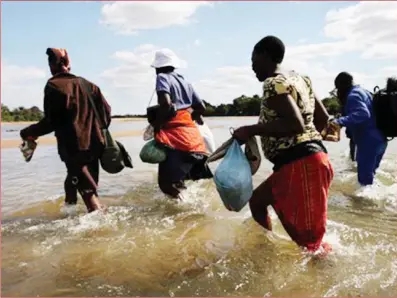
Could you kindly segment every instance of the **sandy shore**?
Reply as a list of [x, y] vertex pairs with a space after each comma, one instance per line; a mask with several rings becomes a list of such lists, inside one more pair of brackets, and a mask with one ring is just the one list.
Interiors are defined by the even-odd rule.
[[[246, 119], [256, 117], [257, 119], [257, 116], [214, 116], [212, 117], [205, 117], [205, 119], [219, 120], [232, 119]], [[122, 122], [141, 121], [146, 121], [146, 118], [132, 117], [128, 118], [114, 118], [113, 117], [112, 122]], [[19, 121], [17, 122], [1, 122], [1, 125], [29, 125], [37, 122], [35, 121]]]
[[[142, 136], [143, 134], [143, 130], [128, 130], [124, 131], [120, 131], [112, 133], [113, 138], [127, 137]], [[4, 139], [6, 140], [1, 140], [1, 149], [16, 148], [21, 144], [21, 139]], [[40, 137], [37, 142], [39, 146], [46, 146], [55, 145], [56, 141], [55, 137]], [[222, 128], [222, 124], [217, 126], [210, 126], [211, 129]]]
[[[133, 117], [129, 118], [114, 118], [113, 117], [112, 122], [123, 122], [138, 121], [142, 121], [146, 120], [145, 118]], [[36, 121], [20, 121], [16, 122], [1, 122], [1, 125], [28, 125], [38, 122]]]

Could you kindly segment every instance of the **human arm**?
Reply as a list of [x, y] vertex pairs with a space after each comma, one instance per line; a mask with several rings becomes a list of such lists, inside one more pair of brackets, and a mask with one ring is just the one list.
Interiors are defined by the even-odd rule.
[[303, 76], [304, 81], [305, 81], [310, 93], [314, 99], [314, 103], [315, 103], [314, 107], [313, 118], [313, 123], [317, 131], [321, 133], [327, 126], [330, 117], [324, 105], [321, 100], [317, 97], [314, 91], [311, 79], [307, 76]]
[[338, 125], [343, 126], [348, 126], [361, 123], [369, 119], [370, 117], [370, 112], [362, 97], [358, 94], [353, 94], [348, 96], [346, 106], [346, 116], [339, 118], [335, 121]]
[[325, 107], [321, 101], [315, 95], [315, 104], [314, 117], [313, 121], [317, 131], [321, 133], [326, 127], [330, 117]]
[[154, 120], [153, 126], [155, 131], [159, 131], [161, 125], [165, 123], [169, 117], [170, 110], [173, 106], [172, 101], [170, 95], [170, 84], [167, 77], [163, 74], [158, 74], [156, 80], [156, 89], [159, 108], [157, 112], [155, 122]]
[[206, 109], [204, 102], [202, 101], [192, 86], [190, 86], [192, 90], [192, 108], [193, 110], [192, 115], [192, 119], [196, 121], [197, 123], [202, 125], [203, 124], [203, 120], [202, 116], [204, 113]]
[[241, 127], [241, 129], [245, 130], [246, 137], [239, 137], [239, 128], [235, 132], [235, 136], [242, 141], [246, 141], [249, 138], [256, 135], [260, 136], [281, 137], [286, 137], [296, 135], [304, 132], [304, 121], [300, 112], [293, 98], [287, 94], [280, 94], [268, 99], [269, 107], [275, 111], [279, 117], [278, 119], [265, 123], [257, 124]]
[[295, 101], [289, 93], [288, 88], [289, 87], [287, 83], [283, 81], [274, 82], [274, 81], [269, 84], [272, 84], [270, 88], [266, 87], [265, 98], [268, 108], [276, 112], [278, 118], [270, 122], [241, 127], [235, 131], [234, 136], [241, 141], [246, 141], [251, 137], [256, 135], [276, 137], [284, 137], [296, 135], [304, 132], [304, 120]]
[[47, 84], [44, 90], [44, 116], [42, 120], [25, 128], [20, 131], [20, 135], [23, 140], [32, 139], [36, 139], [41, 136], [48, 134], [54, 131], [58, 125], [59, 113], [61, 112], [63, 104], [63, 99], [60, 95], [51, 85]]
[[100, 106], [102, 110], [102, 115], [104, 116], [104, 120], [106, 128], [110, 128], [109, 127], [111, 123], [111, 108], [107, 101], [103, 95], [100, 89], [101, 88], [97, 88], [97, 98], [98, 98], [100, 102]]

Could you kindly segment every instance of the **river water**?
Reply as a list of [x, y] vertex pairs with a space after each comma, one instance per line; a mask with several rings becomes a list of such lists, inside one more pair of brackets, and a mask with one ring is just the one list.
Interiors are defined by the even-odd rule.
[[[345, 138], [339, 143], [327, 143], [335, 173], [329, 197], [329, 209], [326, 239], [333, 247], [333, 252], [325, 259], [319, 260], [297, 248], [284, 231], [276, 216], [272, 213], [274, 233], [266, 233], [251, 219], [248, 206], [238, 213], [225, 210], [211, 180], [189, 183], [189, 188], [184, 194], [185, 200], [179, 203], [165, 199], [156, 185], [156, 166], [142, 163], [139, 158], [139, 151], [144, 143], [142, 137], [124, 137], [119, 139], [131, 154], [134, 164], [134, 170], [128, 169], [117, 175], [111, 175], [101, 172], [100, 193], [102, 200], [109, 208], [107, 214], [86, 214], [81, 201], [76, 210], [64, 210], [63, 205], [63, 183], [65, 176], [64, 165], [59, 161], [55, 146], [39, 146], [31, 162], [25, 163], [18, 149], [1, 149], [2, 253], [2, 296], [290, 296], [346, 296], [350, 295], [377, 296], [397, 296], [397, 169], [396, 165], [397, 141], [391, 142], [376, 178], [376, 185], [363, 188], [356, 183], [356, 167], [348, 158], [348, 143]], [[255, 117], [221, 120], [211, 119], [207, 122], [212, 128], [218, 145], [230, 137], [229, 128], [257, 122]], [[143, 130], [146, 121], [113, 122], [111, 130]], [[254, 185], [259, 185], [271, 172], [271, 164], [264, 160], [260, 169], [254, 177]], [[3, 125], [2, 139], [17, 138], [20, 125]]]

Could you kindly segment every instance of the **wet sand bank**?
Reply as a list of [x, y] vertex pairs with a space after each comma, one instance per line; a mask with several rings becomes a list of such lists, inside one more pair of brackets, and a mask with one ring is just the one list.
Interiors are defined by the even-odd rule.
[[[113, 138], [127, 137], [142, 136], [144, 131], [140, 130], [128, 130], [124, 131], [119, 131], [112, 133]], [[1, 140], [1, 149], [17, 148], [21, 143], [21, 139], [4, 139], [6, 140]], [[46, 146], [55, 145], [56, 141], [55, 137], [49, 137], [43, 136], [45, 137], [40, 137], [37, 142], [38, 142], [39, 146]], [[221, 128], [225, 126], [219, 125], [217, 126], [210, 126], [211, 129]]]

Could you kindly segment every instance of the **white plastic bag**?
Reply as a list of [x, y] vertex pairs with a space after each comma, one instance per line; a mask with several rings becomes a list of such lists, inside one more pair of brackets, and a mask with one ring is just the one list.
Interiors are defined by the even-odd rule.
[[154, 129], [152, 125], [148, 125], [145, 130], [143, 136], [144, 141], [148, 141], [154, 138]]
[[237, 140], [233, 140], [232, 144], [230, 145], [224, 158], [217, 168], [214, 175], [214, 180], [218, 192], [226, 208], [231, 211], [239, 212], [249, 201], [253, 193], [253, 185], [250, 165]]
[[213, 135], [210, 129], [206, 123], [204, 123], [201, 125], [197, 123], [196, 124], [196, 125], [198, 128], [202, 137], [203, 137], [205, 144], [207, 150], [209, 154], [212, 154], [216, 149], [216, 147]]

